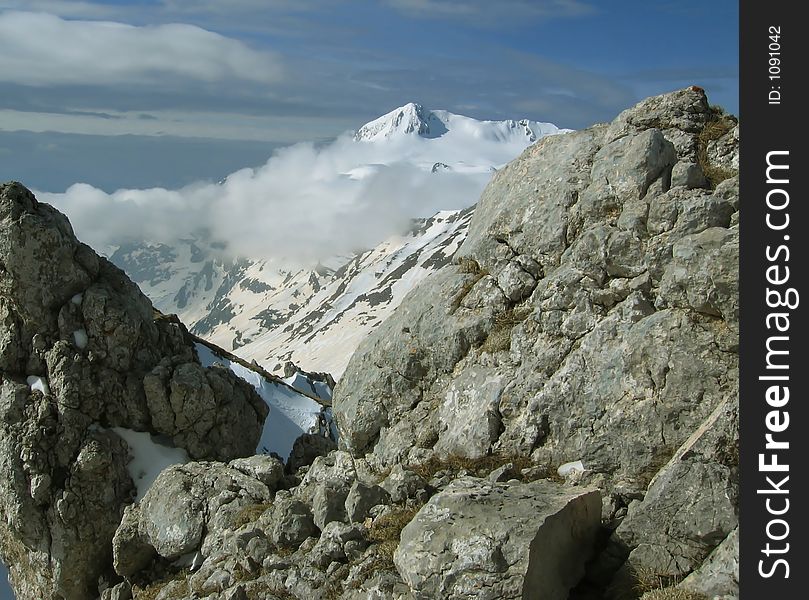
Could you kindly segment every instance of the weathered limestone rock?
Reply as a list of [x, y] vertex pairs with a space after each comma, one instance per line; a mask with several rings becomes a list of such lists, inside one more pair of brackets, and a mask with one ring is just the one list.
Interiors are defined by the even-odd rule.
[[[169, 435], [195, 457], [227, 460], [253, 453], [268, 409], [252, 388], [221, 369], [203, 369], [181, 327], [167, 320], [155, 320], [150, 302], [122, 272], [76, 239], [66, 217], [50, 206], [40, 202], [19, 183], [0, 184], [0, 515], [0, 555], [9, 563], [11, 581], [19, 600], [59, 597], [71, 600], [98, 596], [98, 577], [112, 572], [112, 537], [133, 494], [133, 485], [126, 468], [130, 451], [125, 442], [109, 429], [116, 427]], [[166, 373], [165, 381], [153, 376]]]
[[361, 522], [369, 515], [370, 511], [374, 506], [386, 504], [390, 504], [390, 497], [387, 491], [383, 488], [377, 485], [368, 484], [360, 481], [355, 481], [351, 487], [345, 501], [345, 510], [348, 518], [351, 523]]
[[277, 498], [273, 506], [272, 517], [273, 528], [271, 532], [272, 541], [276, 544], [283, 547], [295, 547], [308, 538], [314, 536], [318, 533], [318, 529], [314, 522], [311, 509], [308, 505], [296, 498], [286, 497]]
[[682, 578], [696, 568], [738, 525], [738, 403], [730, 400], [719, 405], [652, 480], [643, 499], [630, 504], [628, 514], [611, 538], [612, 554], [619, 554], [621, 549], [630, 553], [623, 567], [624, 572], [647, 570], [665, 577]]
[[146, 376], [144, 385], [147, 403], [152, 415], [152, 425], [157, 432], [170, 436], [176, 445], [187, 449], [192, 458], [210, 458], [225, 460], [254, 453], [263, 425], [269, 410], [251, 385], [226, 368], [216, 366], [205, 368], [195, 363], [185, 363], [171, 369], [161, 365]]
[[349, 487], [346, 482], [339, 480], [327, 480], [317, 484], [312, 500], [312, 507], [313, 519], [318, 528], [323, 530], [326, 525], [333, 521], [339, 521], [344, 522], [348, 520], [346, 509], [346, 501], [349, 491]]
[[[217, 535], [228, 527], [232, 527], [240, 512], [249, 506], [266, 504], [272, 499], [272, 491], [261, 481], [245, 474], [234, 466], [217, 463], [192, 463], [168, 467], [160, 475], [141, 501], [136, 505], [128, 507], [113, 540], [115, 570], [120, 575], [132, 575], [146, 567], [154, 556], [158, 555], [164, 559], [175, 560], [183, 555], [221, 545]], [[265, 457], [269, 462], [275, 459]]]
[[395, 465], [380, 486], [390, 494], [391, 501], [395, 503], [403, 503], [411, 499], [425, 501], [429, 495], [428, 491], [429, 485], [420, 476], [410, 470], [406, 470], [400, 465]]
[[600, 519], [601, 499], [598, 491], [590, 489], [568, 488], [546, 481], [520, 485], [494, 484], [482, 479], [460, 478], [433, 497], [404, 529], [394, 558], [397, 569], [417, 599], [439, 598], [456, 599], [472, 597], [493, 599], [526, 598], [565, 600], [569, 591], [583, 575], [585, 562], [591, 554]]

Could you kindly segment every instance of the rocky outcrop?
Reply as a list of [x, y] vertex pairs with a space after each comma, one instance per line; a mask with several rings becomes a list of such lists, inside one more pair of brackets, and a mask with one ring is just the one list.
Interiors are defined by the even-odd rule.
[[[604, 495], [604, 527], [618, 528], [597, 576], [609, 578], [628, 557], [624, 570], [645, 565], [677, 578], [689, 574], [738, 524], [738, 177], [738, 127], [734, 119], [711, 108], [699, 87], [647, 99], [606, 125], [541, 140], [496, 174], [480, 199], [459, 259], [410, 293], [397, 311], [357, 350], [335, 392], [334, 407], [344, 446], [380, 468], [421, 463], [433, 457], [504, 455], [526, 457], [553, 470], [566, 463], [582, 461], [569, 480], [599, 486]], [[695, 510], [701, 517], [687, 522]], [[681, 524], [671, 528], [668, 517]]]
[[10, 566], [10, 577], [18, 598], [52, 598], [83, 599], [97, 596], [98, 578], [112, 574], [112, 539], [126, 505], [131, 503], [136, 489], [126, 467], [132, 450], [111, 428], [124, 428], [165, 436], [194, 457], [226, 460], [253, 454], [268, 410], [252, 388], [227, 370], [200, 367], [193, 346], [176, 323], [154, 319], [151, 304], [120, 270], [76, 239], [66, 218], [50, 206], [39, 202], [21, 184], [0, 185], [0, 470], [0, 555]]

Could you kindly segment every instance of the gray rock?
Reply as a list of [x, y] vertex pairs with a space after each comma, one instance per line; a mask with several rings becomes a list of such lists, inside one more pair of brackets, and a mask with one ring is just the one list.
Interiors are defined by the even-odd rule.
[[524, 268], [516, 262], [509, 262], [499, 273], [497, 279], [497, 284], [507, 299], [512, 302], [517, 302], [529, 296], [536, 285], [536, 278]]
[[318, 529], [314, 522], [309, 506], [294, 498], [287, 498], [276, 501], [273, 507], [271, 520], [272, 524], [271, 539], [277, 545], [285, 547], [295, 547], [309, 537], [317, 535]]
[[[360, 543], [363, 548], [367, 543], [363, 543], [363, 530], [355, 525], [349, 525], [336, 521], [332, 521], [323, 528], [320, 537], [306, 559], [323, 570], [335, 561], [347, 561], [346, 545], [350, 542]], [[357, 552], [358, 548], [355, 546], [353, 552]]]
[[[151, 303], [122, 272], [76, 239], [66, 218], [52, 207], [39, 201], [19, 183], [0, 184], [0, 421], [0, 512], [7, 516], [0, 527], [0, 557], [7, 561], [18, 599], [56, 597], [72, 600], [98, 596], [98, 579], [113, 563], [113, 538], [126, 505], [130, 503], [134, 488], [126, 467], [130, 456], [125, 442], [99, 425], [174, 435], [176, 442], [197, 457], [228, 460], [253, 453], [268, 409], [251, 387], [239, 383], [232, 375], [199, 366], [192, 342], [181, 326], [167, 319], [156, 319]], [[193, 372], [193, 392], [172, 396], [169, 390], [172, 376]], [[195, 420], [182, 435], [177, 427], [176, 407], [184, 417], [193, 412]], [[162, 385], [164, 404], [148, 401]], [[37, 392], [27, 382], [37, 377]], [[171, 407], [171, 400], [182, 401], [183, 406]]]
[[626, 517], [613, 535], [610, 544], [629, 551], [624, 570], [647, 570], [672, 578], [682, 578], [698, 567], [702, 562], [738, 525], [738, 400], [728, 400], [716, 408], [653, 479], [643, 500], [631, 503]]
[[318, 456], [324, 456], [337, 448], [336, 443], [331, 439], [319, 434], [303, 434], [296, 439], [294, 443], [286, 464], [286, 470], [290, 473], [294, 473], [302, 467], [310, 465]]
[[132, 592], [131, 585], [125, 581], [104, 590], [101, 595], [101, 600], [132, 600]]
[[122, 520], [112, 540], [113, 564], [116, 573], [123, 576], [131, 576], [146, 568], [158, 554], [145, 535], [141, 533], [140, 523], [141, 518], [139, 505], [130, 505], [125, 508]]
[[495, 469], [489, 473], [488, 478], [490, 482], [495, 483], [504, 482], [512, 479], [516, 479], [518, 475], [513, 463], [506, 463]]
[[678, 587], [685, 590], [701, 594], [714, 599], [725, 600], [734, 600], [739, 598], [739, 529], [735, 528], [725, 539], [708, 557], [699, 568], [683, 580]]
[[734, 323], [738, 321], [739, 308], [738, 303], [739, 291], [737, 270], [739, 251], [738, 229], [710, 228], [698, 234], [686, 236], [678, 241], [672, 249], [673, 261], [665, 270], [660, 285], [659, 295], [656, 301], [656, 306], [686, 306], [705, 314], [722, 317], [726, 321]]
[[161, 366], [148, 375], [144, 385], [147, 403], [153, 415], [158, 415], [152, 422], [158, 432], [172, 437], [176, 445], [187, 449], [191, 458], [202, 458], [211, 457], [222, 461], [253, 454], [269, 409], [265, 402], [258, 397], [253, 387], [228, 369], [217, 367], [204, 368], [195, 363], [184, 363], [171, 370]]
[[196, 493], [190, 475], [180, 467], [171, 467], [159, 475], [153, 487], [154, 492], [146, 494], [141, 503], [140, 510], [140, 523], [146, 538], [158, 554], [171, 561], [200, 547], [205, 527], [204, 497]]
[[267, 504], [271, 499], [271, 492], [264, 483], [230, 466], [219, 463], [192, 463], [168, 467], [159, 476], [139, 504], [127, 509], [113, 541], [114, 568], [121, 575], [130, 576], [144, 569], [155, 554], [171, 561], [198, 550], [207, 555], [224, 544], [223, 534], [228, 528], [233, 527], [242, 511], [251, 506]]
[[346, 499], [349, 493], [349, 488], [345, 481], [338, 480], [328, 480], [317, 483], [312, 500], [312, 512], [314, 522], [319, 529], [323, 530], [326, 525], [333, 521], [337, 521], [344, 522], [348, 520], [346, 509]]
[[230, 461], [228, 466], [237, 470], [244, 474], [257, 480], [266, 486], [273, 492], [277, 489], [284, 476], [284, 465], [277, 459], [273, 457], [265, 455], [255, 455], [244, 458], [240, 458]]
[[689, 189], [700, 188], [707, 187], [708, 183], [701, 168], [697, 163], [687, 162], [679, 162], [673, 166], [672, 179], [671, 183], [672, 187], [677, 186], [684, 186]]
[[[659, 128], [667, 134], [675, 130], [694, 136], [701, 131], [710, 118], [709, 105], [704, 90], [692, 87], [665, 94], [651, 97], [624, 111], [610, 124], [607, 139], [612, 140], [650, 128]], [[689, 148], [678, 148], [678, 154], [689, 154]], [[689, 146], [693, 146], [696, 141], [692, 139]], [[696, 151], [694, 146], [691, 151]]]
[[477, 367], [473, 367], [466, 370], [463, 375], [454, 380], [447, 391], [445, 397], [438, 410], [439, 429], [437, 442], [434, 447], [435, 452], [443, 456], [456, 455], [478, 458], [488, 454], [493, 443], [497, 441], [500, 432], [501, 420], [498, 409], [501, 394], [505, 384], [504, 379], [496, 370]]
[[565, 487], [545, 481], [509, 486], [472, 478], [463, 478], [457, 480], [430, 500], [404, 529], [394, 559], [397, 569], [417, 599], [482, 597], [489, 598], [536, 598], [564, 600], [584, 573], [584, 564], [591, 552], [600, 520], [601, 499], [598, 491]]
[[378, 485], [368, 484], [356, 480], [352, 485], [345, 501], [345, 510], [349, 520], [352, 524], [364, 521], [369, 514], [371, 508], [378, 505], [387, 504], [391, 502], [390, 496], [386, 490]]
[[428, 493], [428, 485], [423, 478], [412, 471], [404, 469], [401, 465], [395, 465], [389, 474], [379, 485], [389, 493], [391, 502], [399, 504], [411, 499], [422, 501], [426, 500]]

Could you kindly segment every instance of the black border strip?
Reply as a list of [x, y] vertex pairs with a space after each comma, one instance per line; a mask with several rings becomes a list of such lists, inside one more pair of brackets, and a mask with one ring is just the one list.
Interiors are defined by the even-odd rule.
[[[804, 267], [809, 259], [807, 201], [807, 117], [805, 86], [808, 27], [798, 14], [803, 2], [748, 1], [740, 2], [740, 202], [743, 207], [740, 222], [740, 404], [741, 450], [740, 551], [740, 597], [744, 600], [807, 598], [809, 593], [809, 532], [807, 528], [809, 476], [809, 400], [804, 346], [809, 340], [806, 315], [809, 296]], [[768, 450], [766, 434], [771, 434], [772, 445]]]

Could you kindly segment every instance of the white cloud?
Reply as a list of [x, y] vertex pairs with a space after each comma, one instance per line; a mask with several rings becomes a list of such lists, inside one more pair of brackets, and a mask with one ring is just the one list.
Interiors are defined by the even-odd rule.
[[[473, 132], [454, 139], [449, 136], [428, 140], [419, 137], [384, 143], [356, 143], [347, 134], [321, 149], [311, 144], [300, 144], [280, 150], [262, 168], [235, 171], [221, 184], [197, 184], [177, 190], [160, 189], [120, 190], [110, 194], [86, 184], [75, 184], [62, 194], [37, 193], [39, 198], [56, 206], [68, 215], [78, 236], [101, 252], [130, 239], [168, 243], [206, 229], [218, 240], [227, 242], [229, 253], [250, 257], [273, 256], [308, 262], [371, 247], [402, 229], [411, 217], [432, 215], [439, 210], [461, 208], [475, 203], [492, 174], [486, 165], [499, 165], [518, 155], [526, 142], [505, 143], [494, 139], [481, 139]], [[441, 160], [456, 165], [456, 171], [432, 173], [429, 167]]]
[[192, 25], [174, 24], [138, 27], [116, 22], [69, 20], [43, 13], [8, 12], [0, 14], [0, 81], [38, 86], [65, 84], [92, 85], [161, 84], [167, 87], [191, 80], [205, 84], [238, 81], [271, 84], [282, 79], [282, 67], [279, 57], [272, 53], [253, 50], [241, 42]]

